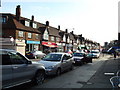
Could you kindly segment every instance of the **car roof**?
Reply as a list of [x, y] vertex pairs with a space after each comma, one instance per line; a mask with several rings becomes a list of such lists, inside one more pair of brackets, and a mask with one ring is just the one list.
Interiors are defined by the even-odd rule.
[[51, 53], [49, 54], [67, 54], [69, 53], [59, 52], [53, 52]]
[[0, 49], [0, 51], [8, 51], [9, 52], [11, 51], [14, 52], [12, 51], [17, 52], [15, 50], [11, 49]]

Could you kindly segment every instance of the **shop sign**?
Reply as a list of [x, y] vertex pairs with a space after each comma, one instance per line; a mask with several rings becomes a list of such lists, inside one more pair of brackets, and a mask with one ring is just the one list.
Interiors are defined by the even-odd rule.
[[30, 44], [40, 44], [40, 41], [33, 41], [27, 40], [27, 42], [25, 43]]

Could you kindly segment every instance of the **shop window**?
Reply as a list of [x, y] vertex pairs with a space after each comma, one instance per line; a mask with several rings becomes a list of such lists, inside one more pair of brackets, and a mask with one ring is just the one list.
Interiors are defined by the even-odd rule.
[[51, 41], [54, 41], [54, 36], [51, 36]]
[[23, 37], [23, 33], [24, 35], [23, 31], [19, 31], [18, 34], [19, 37]]
[[28, 38], [32, 38], [32, 33], [28, 33]]

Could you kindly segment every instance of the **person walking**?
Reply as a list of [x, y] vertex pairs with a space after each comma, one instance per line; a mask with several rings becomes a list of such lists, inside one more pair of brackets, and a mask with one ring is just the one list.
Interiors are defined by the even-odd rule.
[[114, 59], [116, 59], [116, 57], [117, 53], [115, 49], [114, 48], [113, 56], [114, 54]]

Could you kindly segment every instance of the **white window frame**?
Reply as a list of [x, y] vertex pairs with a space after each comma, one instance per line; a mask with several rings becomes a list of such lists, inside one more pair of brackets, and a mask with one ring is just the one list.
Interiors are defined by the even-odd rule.
[[49, 38], [48, 32], [47, 29], [46, 29], [43, 35], [43, 39], [48, 40]]
[[28, 33], [28, 38], [32, 38], [32, 33]]
[[56, 41], [59, 42], [60, 40], [60, 38], [56, 37]]
[[19, 31], [18, 34], [19, 37], [23, 37], [24, 36], [24, 32], [23, 31]]
[[25, 26], [29, 27], [30, 26], [30, 22], [29, 21], [25, 21]]
[[51, 41], [54, 41], [55, 39], [55, 37], [53, 36], [51, 36]]
[[66, 38], [64, 34], [63, 39], [63, 41], [66, 42]]
[[39, 39], [39, 34], [34, 34], [36, 35], [36, 39]]
[[37, 23], [33, 23], [33, 28], [37, 28]]

